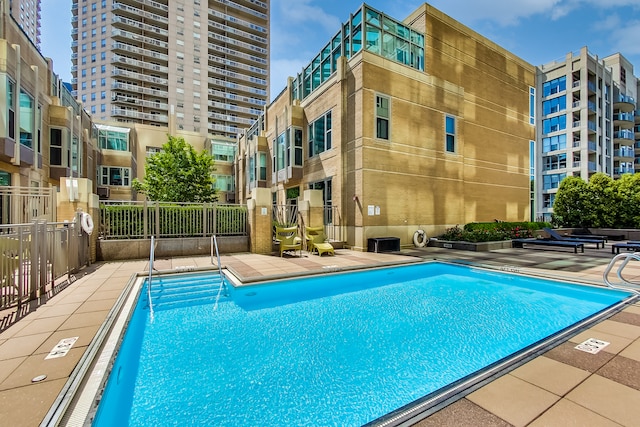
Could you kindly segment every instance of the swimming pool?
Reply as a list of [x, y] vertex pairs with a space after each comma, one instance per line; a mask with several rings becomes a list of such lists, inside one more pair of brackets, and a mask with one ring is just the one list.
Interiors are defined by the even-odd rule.
[[[627, 298], [629, 294], [619, 291], [552, 281], [441, 263], [422, 264], [309, 277], [241, 287], [231, 287], [213, 311], [216, 280], [202, 280], [202, 275], [179, 276], [153, 281], [155, 317], [151, 323], [146, 300], [146, 289], [142, 289], [95, 416], [94, 426], [208, 425], [233, 426], [329, 425], [346, 426], [391, 422], [432, 400], [450, 385], [456, 385], [522, 351]], [[175, 284], [203, 283], [201, 295], [192, 285], [190, 292], [174, 292]]]

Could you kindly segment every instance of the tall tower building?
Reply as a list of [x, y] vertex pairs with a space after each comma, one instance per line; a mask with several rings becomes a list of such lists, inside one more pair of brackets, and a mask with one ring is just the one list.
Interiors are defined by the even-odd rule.
[[617, 179], [624, 173], [634, 173], [635, 141], [634, 128], [637, 90], [638, 86], [632, 65], [620, 53], [601, 59], [584, 47], [580, 51], [567, 54], [565, 58], [540, 66], [537, 72], [537, 148], [535, 154], [535, 217], [550, 220], [556, 195], [560, 182], [567, 176], [578, 176], [587, 182], [594, 173], [601, 172]]
[[9, 8], [10, 14], [38, 49], [40, 48], [40, 38], [41, 34], [40, 30], [41, 20], [40, 22], [41, 14], [40, 0], [9, 0]]
[[72, 63], [73, 87], [78, 98], [96, 120], [136, 123], [170, 128], [169, 133], [178, 130], [232, 138], [242, 129], [249, 127], [262, 110], [268, 99], [269, 61], [269, 0], [73, 0]]

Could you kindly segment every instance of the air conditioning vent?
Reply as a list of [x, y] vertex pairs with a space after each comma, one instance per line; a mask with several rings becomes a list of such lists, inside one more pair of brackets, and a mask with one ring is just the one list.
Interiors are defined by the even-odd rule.
[[108, 187], [98, 187], [97, 189], [97, 193], [100, 199], [108, 199], [110, 195], [110, 188]]

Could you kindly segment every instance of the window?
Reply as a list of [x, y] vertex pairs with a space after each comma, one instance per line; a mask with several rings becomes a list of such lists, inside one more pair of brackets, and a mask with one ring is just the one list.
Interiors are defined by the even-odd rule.
[[566, 115], [559, 116], [543, 120], [543, 133], [547, 134], [548, 133], [562, 130], [566, 129]]
[[98, 135], [99, 145], [101, 149], [108, 149], [122, 151], [128, 151], [128, 138], [129, 134], [128, 130], [126, 131], [121, 131], [102, 129], [98, 129]]
[[455, 118], [452, 116], [445, 116], [445, 147], [446, 151], [452, 153], [456, 151], [456, 129]]
[[230, 192], [234, 191], [234, 180], [232, 175], [214, 175], [215, 180], [214, 187], [219, 191], [226, 192]]
[[332, 206], [332, 182], [331, 178], [325, 180], [312, 183], [309, 185], [309, 189], [316, 190], [321, 190], [323, 195], [323, 203], [325, 207], [324, 212], [324, 224], [329, 224], [333, 223], [333, 209], [325, 209]]
[[146, 156], [147, 158], [151, 156], [161, 152], [163, 148], [159, 147], [147, 146], [146, 149]]
[[529, 122], [531, 125], [535, 125], [535, 88], [531, 87], [530, 86], [529, 93], [529, 99], [530, 117]]
[[313, 122], [309, 124], [308, 131], [308, 157], [312, 157], [331, 148], [331, 130], [332, 126], [331, 111], [330, 111]]
[[130, 186], [130, 168], [118, 167], [110, 167], [100, 166], [99, 171], [101, 185], [124, 186]]
[[33, 147], [33, 135], [34, 113], [34, 100], [30, 95], [22, 90], [20, 90], [19, 98], [20, 114], [20, 143], [25, 146], [31, 148]]
[[104, 113], [105, 111], [106, 113], [106, 104], [101, 104], [100, 107], [100, 111]]
[[555, 113], [566, 110], [566, 94], [558, 97], [544, 101], [543, 104], [543, 115], [547, 115]]
[[101, 91], [100, 94], [100, 98], [102, 99], [106, 99], [106, 91]]
[[566, 168], [566, 155], [567, 154], [563, 153], [558, 155], [546, 156], [543, 159], [543, 170], [546, 171]]
[[227, 143], [215, 142], [212, 141], [212, 149], [214, 160], [217, 162], [233, 162], [236, 152], [236, 144], [231, 143]]
[[15, 83], [7, 78], [7, 109], [8, 115], [7, 119], [8, 129], [8, 136], [15, 140], [15, 106], [14, 108], [15, 100]]
[[543, 97], [546, 97], [556, 93], [558, 93], [566, 90], [566, 76], [563, 76], [544, 83], [543, 86]]
[[544, 175], [543, 178], [543, 190], [548, 190], [558, 188], [561, 181], [566, 177], [566, 173], [561, 174]]
[[50, 165], [63, 166], [63, 155], [62, 157], [63, 140], [62, 129], [50, 128]]
[[381, 95], [376, 95], [376, 138], [388, 140], [389, 138], [389, 98]]
[[566, 134], [562, 134], [554, 136], [543, 138], [542, 142], [543, 152], [544, 153], [557, 150], [562, 150], [566, 149]]

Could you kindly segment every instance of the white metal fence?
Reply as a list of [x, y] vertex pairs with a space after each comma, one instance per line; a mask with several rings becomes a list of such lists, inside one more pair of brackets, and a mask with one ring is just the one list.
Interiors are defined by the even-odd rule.
[[24, 224], [0, 225], [0, 309], [16, 307], [20, 310], [21, 305], [33, 300], [44, 298], [56, 289], [69, 283], [73, 280], [72, 274], [88, 263], [88, 235], [82, 232], [80, 225], [80, 214], [77, 214], [74, 223], [54, 223], [38, 220]]
[[46, 220], [50, 222], [56, 220], [56, 188], [24, 187], [0, 186], [0, 224], [25, 224], [37, 219], [42, 220]]
[[108, 201], [100, 204], [100, 219], [99, 236], [104, 240], [123, 239], [147, 239], [153, 236], [157, 238], [201, 237], [207, 237], [213, 235], [247, 235], [247, 206], [230, 204], [174, 203], [156, 202]]

